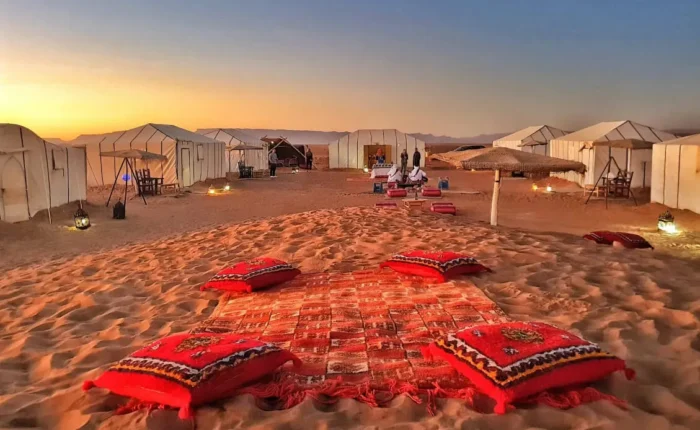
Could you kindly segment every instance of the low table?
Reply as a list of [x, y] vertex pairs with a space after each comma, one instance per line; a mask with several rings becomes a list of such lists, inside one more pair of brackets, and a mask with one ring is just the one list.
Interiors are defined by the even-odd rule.
[[417, 214], [423, 211], [423, 204], [428, 200], [424, 199], [407, 198], [409, 199], [403, 199], [404, 207], [409, 210], [409, 214]]

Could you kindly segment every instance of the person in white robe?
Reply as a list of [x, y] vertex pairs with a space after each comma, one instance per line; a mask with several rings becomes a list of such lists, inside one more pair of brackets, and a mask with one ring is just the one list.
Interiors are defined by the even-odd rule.
[[408, 177], [409, 181], [415, 183], [420, 183], [427, 182], [428, 178], [424, 171], [417, 166], [411, 171], [411, 172]]
[[402, 182], [403, 178], [403, 176], [401, 172], [398, 168], [396, 164], [394, 164], [388, 173], [388, 177], [387, 182], [391, 183], [394, 182]]

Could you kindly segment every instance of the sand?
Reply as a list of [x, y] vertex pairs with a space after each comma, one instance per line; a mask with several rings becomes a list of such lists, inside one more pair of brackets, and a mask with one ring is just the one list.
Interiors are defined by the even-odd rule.
[[[442, 401], [434, 418], [407, 398], [396, 398], [389, 408], [375, 409], [347, 399], [332, 406], [318, 406], [310, 400], [288, 411], [258, 410], [251, 397], [243, 396], [198, 409], [197, 428], [281, 428], [285, 429], [370, 428], [480, 428], [644, 429], [700, 428], [700, 288], [697, 232], [700, 216], [678, 212], [679, 225], [692, 232], [671, 239], [653, 232], [655, 218], [664, 208], [648, 204], [636, 207], [618, 202], [604, 213], [600, 202], [583, 209], [579, 194], [559, 193], [548, 195], [528, 193], [530, 182], [515, 179], [504, 182], [500, 227], [493, 228], [483, 222], [488, 219], [490, 176], [448, 171], [453, 193], [443, 199], [455, 202], [461, 213], [456, 217], [429, 214], [410, 218], [400, 211], [375, 210], [372, 205], [380, 198], [368, 192], [371, 182], [347, 180], [357, 174], [320, 172], [282, 175], [275, 180], [235, 182], [232, 195], [212, 197], [194, 194], [181, 198], [153, 198], [147, 207], [135, 200], [129, 201], [127, 222], [114, 221], [98, 206], [100, 195], [92, 196], [90, 211], [97, 225], [84, 233], [67, 230], [70, 210], [66, 208], [51, 227], [39, 219], [24, 224], [0, 227], [0, 268], [6, 275], [0, 278], [0, 382], [0, 428], [114, 429], [119, 428], [191, 428], [191, 423], [178, 421], [176, 411], [111, 415], [122, 399], [97, 389], [85, 394], [79, 389], [83, 380], [96, 377], [103, 368], [157, 337], [187, 330], [212, 313], [219, 296], [214, 292], [200, 293], [199, 286], [226, 263], [264, 254], [297, 263], [303, 271], [348, 271], [375, 266], [391, 252], [414, 248], [440, 248], [470, 252], [495, 271], [472, 280], [514, 319], [546, 321], [573, 330], [623, 358], [638, 372], [634, 382], [617, 375], [595, 386], [630, 402], [627, 412], [602, 401], [563, 412], [544, 407], [521, 409], [503, 416], [476, 413], [457, 400]], [[587, 230], [617, 226], [643, 232], [657, 247], [657, 251], [635, 251], [595, 245], [579, 238]]]

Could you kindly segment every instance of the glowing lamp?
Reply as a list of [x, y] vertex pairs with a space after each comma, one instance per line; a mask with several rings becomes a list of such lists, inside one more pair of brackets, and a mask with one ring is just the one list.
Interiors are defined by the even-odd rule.
[[292, 170], [293, 175], [294, 174], [297, 174], [299, 171], [298, 167], [294, 167]]
[[550, 193], [554, 190], [553, 189], [549, 184], [546, 188], [546, 192]]
[[366, 165], [363, 170], [365, 174], [366, 173], [369, 173], [369, 169]]
[[212, 187], [209, 187], [208, 192], [208, 194], [212, 195], [216, 194], [216, 190]]
[[677, 233], [678, 231], [675, 225], [675, 219], [672, 214], [668, 211], [662, 213], [658, 218], [658, 229], [666, 233], [673, 234]]
[[224, 191], [230, 191], [230, 185], [228, 184], [227, 183], [224, 187]]
[[74, 223], [76, 228], [80, 230], [85, 230], [89, 228], [91, 224], [90, 225], [90, 220], [87, 212], [83, 209], [81, 204], [78, 209], [74, 215]]
[[532, 184], [532, 189], [533, 191], [537, 191], [538, 189], [538, 188], [537, 184]]

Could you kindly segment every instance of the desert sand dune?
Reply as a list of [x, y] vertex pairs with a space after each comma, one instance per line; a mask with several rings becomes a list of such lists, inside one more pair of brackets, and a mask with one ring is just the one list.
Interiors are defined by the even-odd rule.
[[503, 416], [476, 413], [457, 400], [440, 401], [437, 416], [428, 415], [424, 407], [400, 396], [389, 408], [375, 409], [348, 399], [331, 406], [319, 406], [309, 399], [290, 411], [261, 411], [250, 396], [243, 396], [198, 409], [197, 428], [537, 428], [696, 428], [700, 427], [700, 343], [698, 339], [700, 292], [696, 287], [698, 264], [666, 253], [599, 246], [569, 234], [524, 232], [508, 228], [493, 229], [464, 217], [440, 217], [428, 214], [410, 218], [401, 211], [380, 211], [370, 207], [313, 211], [198, 230], [99, 252], [9, 270], [0, 281], [2, 340], [0, 361], [0, 426], [10, 428], [190, 428], [191, 422], [179, 421], [175, 411], [138, 412], [113, 417], [113, 410], [125, 400], [97, 389], [84, 394], [80, 388], [83, 380], [96, 377], [103, 368], [157, 337], [188, 330], [212, 313], [218, 298], [217, 292], [199, 292], [199, 286], [227, 263], [262, 254], [288, 260], [305, 271], [346, 271], [375, 266], [392, 252], [414, 248], [440, 248], [470, 252], [495, 271], [472, 280], [514, 319], [546, 321], [573, 330], [624, 358], [638, 372], [636, 382], [615, 376], [595, 386], [630, 402], [627, 412], [602, 401], [563, 412], [545, 407], [521, 409]]

